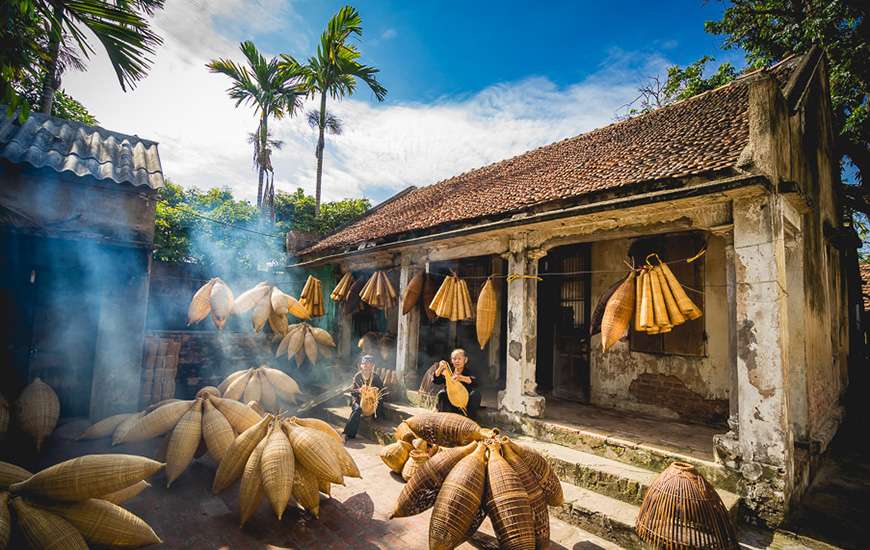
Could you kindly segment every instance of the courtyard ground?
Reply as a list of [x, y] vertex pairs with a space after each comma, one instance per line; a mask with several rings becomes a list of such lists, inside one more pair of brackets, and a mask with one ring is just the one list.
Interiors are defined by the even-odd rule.
[[[288, 509], [281, 521], [277, 520], [265, 499], [256, 513], [242, 529], [238, 524], [238, 482], [217, 496], [210, 493], [214, 470], [205, 457], [196, 462], [167, 490], [162, 472], [149, 480], [154, 486], [124, 505], [148, 522], [164, 541], [166, 548], [233, 549], [265, 548], [272, 549], [388, 549], [423, 550], [428, 547], [429, 511], [414, 517], [389, 520], [388, 517], [403, 486], [401, 478], [389, 472], [377, 455], [380, 445], [358, 437], [346, 445], [361, 471], [363, 479], [347, 479], [347, 486], [333, 486], [332, 498], [322, 497], [319, 519], [299, 509]], [[76, 434], [82, 425], [68, 424], [58, 429], [38, 463], [43, 466], [87, 453], [122, 452], [151, 456], [158, 445], [154, 442], [110, 448], [108, 441], [80, 442], [64, 438]], [[572, 550], [615, 549], [620, 547], [551, 517], [551, 549], [556, 550]], [[487, 518], [474, 540], [464, 544], [459, 548], [496, 548], [491, 525]]]

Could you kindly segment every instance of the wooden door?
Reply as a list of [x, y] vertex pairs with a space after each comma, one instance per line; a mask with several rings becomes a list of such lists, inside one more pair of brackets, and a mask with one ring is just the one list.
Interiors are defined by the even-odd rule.
[[[547, 302], [539, 311], [539, 337], [551, 347], [541, 355], [541, 359], [550, 360], [552, 367], [552, 393], [556, 398], [585, 402], [589, 400], [589, 332], [588, 321], [590, 313], [589, 299], [590, 295], [590, 262], [589, 247], [585, 245], [555, 248], [544, 261], [543, 272], [551, 275], [544, 277], [546, 283], [542, 298]], [[541, 330], [550, 332], [542, 335]]]

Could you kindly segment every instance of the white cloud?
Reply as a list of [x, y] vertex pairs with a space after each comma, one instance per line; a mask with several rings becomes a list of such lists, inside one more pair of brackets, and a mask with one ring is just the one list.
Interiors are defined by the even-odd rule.
[[397, 33], [396, 29], [392, 28], [388, 28], [381, 34], [381, 38], [385, 39], [383, 40], [388, 40], [392, 39], [396, 37], [398, 33]]
[[[600, 68], [579, 82], [561, 88], [542, 76], [495, 85], [465, 97], [446, 97], [428, 104], [388, 102], [374, 106], [361, 100], [368, 92], [360, 87], [359, 98], [330, 103], [330, 108], [346, 123], [343, 136], [328, 136], [323, 180], [325, 200], [366, 195], [378, 202], [409, 185], [424, 185], [611, 122], [618, 108], [635, 97], [637, 84], [651, 74], [660, 74], [668, 64], [662, 57], [610, 50]], [[63, 86], [90, 109], [106, 128], [159, 141], [164, 173], [178, 184], [198, 187], [229, 186], [241, 197], [255, 198], [257, 185], [246, 135], [257, 126], [251, 108], [236, 108], [225, 92], [229, 80], [206, 70], [203, 63], [217, 55], [239, 58], [238, 40], [256, 36], [254, 24], [273, 32], [297, 25], [291, 7], [282, 0], [224, 0], [220, 2], [174, 0], [156, 20], [156, 26], [165, 39], [149, 76], [132, 92], [123, 94], [104, 55], [95, 56], [87, 73], [67, 74]], [[285, 142], [284, 148], [273, 155], [277, 189], [290, 191], [298, 186], [314, 193], [314, 147], [316, 136], [302, 117], [271, 123], [275, 136]]]

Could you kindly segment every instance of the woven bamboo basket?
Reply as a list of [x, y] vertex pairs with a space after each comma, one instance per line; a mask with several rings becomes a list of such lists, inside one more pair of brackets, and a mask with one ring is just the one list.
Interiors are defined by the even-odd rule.
[[410, 280], [406, 288], [405, 294], [403, 298], [402, 311], [403, 314], [408, 314], [415, 308], [419, 301], [422, 293], [424, 281], [424, 272], [419, 272]]
[[460, 460], [474, 451], [477, 446], [476, 441], [465, 446], [445, 449], [437, 453], [426, 462], [405, 485], [397, 500], [396, 506], [390, 517], [409, 517], [420, 513], [434, 505], [439, 490], [445, 478], [452, 469]]
[[275, 389], [277, 397], [287, 402], [291, 402], [295, 401], [295, 396], [301, 391], [297, 382], [291, 377], [285, 373], [277, 369], [266, 367], [261, 367], [262, 372]]
[[103, 500], [119, 505], [133, 498], [151, 486], [151, 484], [144, 480], [142, 480], [126, 488], [103, 495], [99, 497]]
[[54, 390], [40, 379], [36, 377], [22, 392], [16, 402], [16, 410], [19, 427], [34, 440], [37, 451], [41, 449], [43, 442], [50, 436], [57, 424], [60, 412], [60, 402]]
[[255, 368], [252, 372], [244, 389], [242, 397], [242, 401], [246, 402], [255, 401], [261, 401], [262, 393], [262, 385], [258, 370]]
[[467, 416], [467, 407], [469, 399], [469, 393], [464, 384], [452, 378], [453, 374], [452, 368], [448, 367], [444, 375], [447, 394], [450, 404], [459, 409]]
[[417, 436], [403, 420], [397, 427], [394, 432], [394, 439], [397, 441], [405, 441], [410, 443]]
[[258, 303], [269, 295], [271, 291], [271, 287], [266, 282], [261, 282], [254, 287], [244, 292], [234, 299], [232, 312], [235, 314], [242, 314], [255, 307]]
[[120, 442], [125, 443], [142, 441], [162, 435], [175, 427], [184, 415], [192, 408], [193, 401], [176, 401], [163, 405], [147, 414], [132, 425], [123, 437]]
[[209, 313], [211, 309], [210, 298], [212, 288], [217, 280], [214, 277], [196, 291], [190, 303], [188, 310], [188, 317], [187, 324], [188, 326], [204, 319]]
[[341, 465], [336, 457], [332, 454], [328, 436], [317, 430], [298, 425], [293, 425], [285, 422], [284, 426], [295, 455], [296, 462], [319, 479], [325, 479], [332, 483], [344, 485]]
[[9, 491], [60, 501], [77, 501], [101, 496], [127, 487], [152, 475], [163, 468], [164, 464], [144, 457], [124, 454], [94, 454], [83, 456], [65, 461], [44, 469], [25, 480], [11, 485]]
[[627, 333], [634, 310], [635, 288], [635, 275], [632, 271], [625, 280], [613, 294], [607, 302], [601, 323], [601, 337], [602, 347], [605, 352], [609, 349]]
[[260, 469], [263, 488], [278, 519], [280, 520], [291, 496], [295, 465], [294, 452], [288, 438], [275, 420], [260, 459]]
[[219, 330], [222, 330], [229, 316], [233, 309], [234, 297], [232, 292], [228, 285], [218, 278], [211, 288], [210, 298], [212, 321]]
[[215, 406], [226, 419], [236, 433], [240, 434], [261, 420], [261, 416], [250, 407], [243, 403], [225, 398], [209, 397], [210, 402]]
[[534, 523], [535, 542], [537, 548], [546, 548], [549, 543], [550, 532], [549, 517], [549, 510], [540, 483], [523, 458], [508, 445], [502, 445], [501, 449], [504, 457], [518, 476], [529, 497]]
[[479, 294], [476, 309], [476, 334], [481, 350], [485, 347], [492, 335], [494, 329], [497, 312], [497, 298], [492, 279], [487, 279]]
[[409, 457], [411, 449], [411, 444], [403, 440], [399, 440], [394, 443], [385, 446], [380, 450], [379, 455], [382, 461], [395, 473], [400, 474], [403, 472], [403, 468]]
[[0, 461], [0, 490], [8, 489], [9, 485], [25, 480], [32, 476], [32, 472], [13, 464]]
[[111, 436], [119, 425], [126, 420], [134, 416], [137, 413], [126, 413], [109, 416], [93, 424], [89, 427], [76, 438], [79, 440], [98, 439]]
[[437, 412], [439, 413], [423, 413], [409, 418], [405, 421], [414, 433], [432, 443], [442, 446], [461, 446], [481, 439], [480, 426], [472, 420], [459, 414]]
[[236, 378], [229, 384], [223, 394], [223, 398], [240, 401], [243, 398], [245, 390], [253, 374], [253, 369], [248, 369], [243, 375]]
[[32, 548], [55, 548], [67, 550], [87, 550], [88, 546], [81, 534], [70, 523], [56, 515], [34, 507], [20, 497], [11, 499], [12, 508], [14, 511], [19, 529]]
[[654, 548], [669, 550], [712, 549], [736, 550], [738, 546], [735, 528], [721, 499], [715, 490], [691, 464], [675, 461], [652, 482], [645, 496], [637, 519], [636, 530], [639, 537]]
[[316, 418], [291, 417], [290, 421], [301, 426], [315, 429], [323, 433], [339, 443], [343, 445], [343, 440], [341, 436], [331, 425], [324, 421]]
[[230, 384], [237, 380], [240, 377], [249, 373], [251, 369], [246, 369], [233, 372], [226, 376], [220, 383], [217, 387], [220, 395], [218, 397], [225, 394]]
[[535, 550], [534, 520], [528, 495], [523, 486], [521, 480], [501, 454], [499, 443], [490, 443], [488, 447], [490, 452], [487, 465], [486, 488], [486, 507], [501, 548], [521, 550]]
[[166, 459], [167, 488], [180, 476], [192, 461], [202, 438], [202, 399], [197, 399], [195, 403], [181, 419], [168, 437], [169, 438]]
[[268, 441], [268, 435], [257, 444], [246, 462], [241, 479], [239, 493], [239, 503], [240, 527], [242, 527], [256, 510], [260, 503], [264, 495], [264, 490], [262, 482], [260, 461], [262, 456], [263, 450]]
[[481, 507], [485, 489], [486, 465], [486, 447], [479, 442], [474, 452], [460, 460], [447, 476], [437, 496], [432, 513], [429, 530], [429, 550], [451, 550], [462, 542], [475, 519], [477, 512]]
[[10, 493], [0, 491], [0, 548], [5, 550], [8, 546], [9, 540], [11, 536], [11, 514], [9, 508], [9, 503]]
[[564, 502], [564, 497], [560, 481], [549, 465], [548, 461], [542, 455], [530, 448], [517, 444], [512, 441], [507, 441], [507, 445], [515, 452], [526, 461], [530, 469], [539, 481], [546, 500], [548, 505], [553, 506], [561, 506]]
[[255, 424], [237, 436], [219, 464], [213, 483], [213, 493], [217, 494], [239, 478], [252, 451], [264, 436], [272, 419], [268, 417], [263, 417]]
[[235, 438], [235, 433], [230, 423], [224, 416], [212, 403], [210, 399], [204, 399], [203, 405], [202, 424], [202, 436], [208, 449], [209, 453], [214, 460], [219, 463]]
[[296, 467], [293, 481], [292, 496], [297, 503], [316, 517], [319, 517], [319, 488], [320, 484], [317, 476], [301, 465]]
[[406, 482], [412, 478], [419, 468], [429, 460], [430, 456], [426, 450], [413, 450], [409, 452], [409, 457], [404, 464], [401, 475]]
[[79, 531], [85, 540], [90, 544], [120, 547], [137, 547], [163, 543], [148, 524], [138, 516], [115, 504], [101, 499], [90, 499], [79, 502], [67, 504], [33, 505], [63, 518]]

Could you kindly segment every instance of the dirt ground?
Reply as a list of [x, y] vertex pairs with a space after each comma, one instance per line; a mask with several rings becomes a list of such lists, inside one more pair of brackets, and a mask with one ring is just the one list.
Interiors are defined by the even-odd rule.
[[[410, 518], [389, 520], [388, 516], [403, 485], [400, 477], [390, 473], [377, 455], [379, 445], [358, 437], [346, 445], [361, 471], [363, 479], [348, 479], [346, 487], [334, 486], [331, 498], [321, 497], [320, 518], [315, 518], [300, 509], [288, 509], [281, 521], [277, 520], [266, 500], [242, 530], [238, 524], [238, 483], [218, 495], [213, 495], [210, 490], [215, 468], [206, 456], [198, 460], [167, 490], [162, 472], [149, 480], [154, 486], [125, 504], [128, 509], [148, 522], [164, 541], [163, 548], [232, 549], [262, 548], [275, 549], [385, 549], [422, 550], [428, 547], [429, 512]], [[59, 428], [37, 461], [41, 467], [87, 453], [120, 452], [152, 456], [158, 442], [151, 442], [128, 446], [110, 447], [108, 441], [80, 442], [63, 438], [77, 433], [81, 425], [68, 424]], [[551, 517], [551, 549], [590, 550], [598, 548], [615, 549], [615, 545]], [[497, 548], [489, 520], [486, 520], [475, 538], [459, 548]]]

